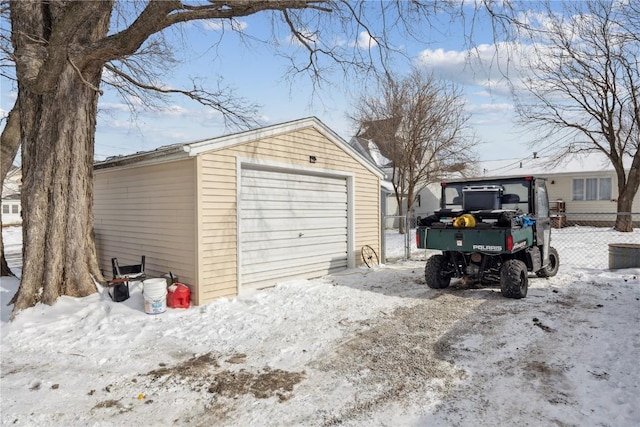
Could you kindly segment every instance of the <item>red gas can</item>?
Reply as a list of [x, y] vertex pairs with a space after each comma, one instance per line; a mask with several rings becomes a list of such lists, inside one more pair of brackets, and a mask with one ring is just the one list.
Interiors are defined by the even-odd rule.
[[190, 291], [189, 287], [181, 283], [175, 283], [168, 287], [167, 292], [167, 306], [173, 308], [189, 308], [190, 304]]

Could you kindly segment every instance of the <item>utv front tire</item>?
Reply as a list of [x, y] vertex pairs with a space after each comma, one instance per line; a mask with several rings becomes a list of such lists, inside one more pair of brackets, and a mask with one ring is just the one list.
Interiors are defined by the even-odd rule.
[[425, 281], [429, 288], [436, 289], [443, 289], [449, 286], [451, 279], [451, 275], [445, 274], [443, 271], [447, 263], [445, 257], [442, 255], [433, 255], [427, 260], [425, 268]]
[[528, 288], [528, 276], [526, 264], [519, 260], [511, 259], [503, 262], [500, 272], [500, 282], [502, 295], [507, 298], [521, 299], [526, 297]]
[[537, 271], [536, 274], [539, 277], [552, 277], [556, 275], [558, 271], [559, 267], [559, 257], [558, 253], [556, 249], [550, 246], [549, 253], [549, 264], [542, 269]]

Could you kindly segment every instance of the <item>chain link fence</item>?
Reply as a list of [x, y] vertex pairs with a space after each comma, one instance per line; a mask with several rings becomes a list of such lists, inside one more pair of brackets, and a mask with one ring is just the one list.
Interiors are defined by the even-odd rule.
[[[561, 265], [583, 268], [609, 269], [610, 245], [625, 244], [640, 245], [640, 213], [631, 213], [634, 228], [632, 232], [618, 232], [614, 228], [616, 214], [608, 213], [574, 213], [562, 215], [559, 219], [552, 218], [551, 245], [558, 249]], [[386, 217], [390, 224], [406, 224], [408, 221], [411, 227], [406, 234], [399, 234], [399, 227], [385, 227], [382, 262], [387, 262], [402, 259], [409, 259], [417, 261], [425, 260], [433, 254], [440, 253], [440, 251], [417, 249], [415, 239], [415, 223], [400, 216]]]
[[[619, 232], [614, 229], [616, 215], [608, 213], [573, 213], [552, 217], [553, 225], [551, 243], [558, 251], [562, 265], [585, 268], [605, 269], [609, 268], [610, 244], [640, 244], [640, 213], [628, 213], [636, 221], [632, 222], [634, 228], [632, 232]], [[590, 249], [585, 250], [586, 246]]]

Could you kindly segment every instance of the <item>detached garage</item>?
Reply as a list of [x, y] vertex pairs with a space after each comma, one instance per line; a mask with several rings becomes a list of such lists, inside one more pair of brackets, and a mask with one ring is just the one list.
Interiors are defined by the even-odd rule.
[[194, 143], [172, 145], [148, 152], [108, 159], [95, 165], [94, 207], [95, 233], [99, 261], [106, 279], [111, 277], [111, 258], [117, 257], [121, 264], [138, 263], [141, 255], [146, 255], [146, 272], [159, 276], [170, 271], [191, 288], [193, 303], [200, 304], [219, 297], [235, 296], [245, 290], [263, 288], [286, 280], [318, 277], [347, 268], [354, 268], [362, 263], [360, 249], [367, 244], [380, 253], [380, 183], [384, 174], [315, 117], [295, 121]]

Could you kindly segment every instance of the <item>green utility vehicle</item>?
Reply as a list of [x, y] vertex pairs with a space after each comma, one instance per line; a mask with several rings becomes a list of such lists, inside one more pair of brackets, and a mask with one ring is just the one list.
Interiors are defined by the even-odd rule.
[[502, 295], [509, 298], [526, 298], [528, 287], [528, 273], [533, 272], [539, 277], [552, 277], [557, 273], [559, 265], [558, 252], [550, 246], [551, 234], [548, 197], [544, 178], [530, 177], [478, 180], [441, 183], [441, 208], [430, 216], [418, 219], [416, 238], [418, 248], [442, 250], [442, 254], [434, 255], [428, 259], [425, 268], [426, 283], [432, 289], [442, 289], [448, 287], [453, 278], [459, 278], [467, 285], [483, 285], [500, 284]]

